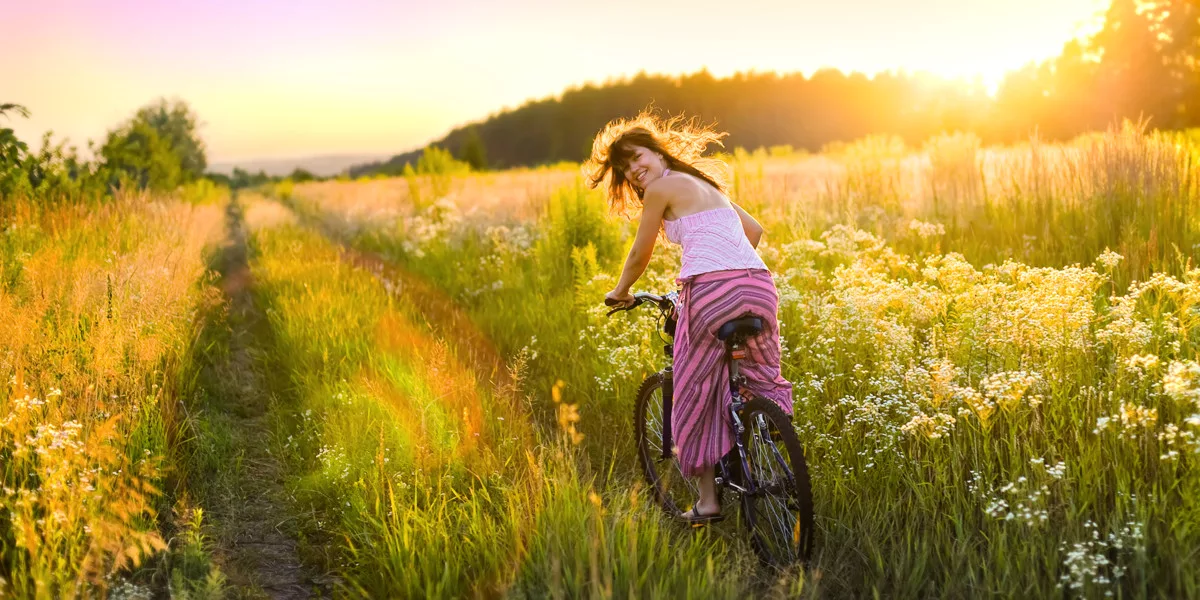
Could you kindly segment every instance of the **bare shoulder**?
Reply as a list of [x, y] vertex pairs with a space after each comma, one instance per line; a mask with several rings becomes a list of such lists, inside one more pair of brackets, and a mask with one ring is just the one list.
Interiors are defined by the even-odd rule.
[[679, 174], [666, 177], [661, 177], [651, 182], [646, 188], [646, 195], [654, 194], [672, 198], [676, 198], [682, 195], [686, 195], [695, 192], [697, 183], [694, 178], [685, 174]]

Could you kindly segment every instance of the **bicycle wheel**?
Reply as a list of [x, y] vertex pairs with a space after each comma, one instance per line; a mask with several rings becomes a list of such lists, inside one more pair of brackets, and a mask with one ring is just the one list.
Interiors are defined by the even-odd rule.
[[751, 532], [752, 544], [762, 561], [777, 566], [786, 566], [798, 561], [807, 561], [812, 551], [814, 522], [810, 479], [803, 452], [790, 418], [773, 401], [755, 396], [743, 409], [741, 417], [746, 429], [744, 443], [749, 471], [746, 475], [747, 488], [756, 492], [741, 495], [745, 522]]
[[692, 479], [683, 476], [673, 455], [665, 459], [662, 458], [663, 435], [663, 377], [660, 372], [647, 378], [639, 388], [634, 421], [639, 458], [646, 481], [654, 493], [655, 499], [670, 516], [677, 517], [691, 507], [698, 495], [698, 489]]

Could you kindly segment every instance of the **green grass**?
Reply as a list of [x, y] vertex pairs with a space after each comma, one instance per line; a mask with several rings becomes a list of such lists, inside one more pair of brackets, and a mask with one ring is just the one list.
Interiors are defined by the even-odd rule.
[[346, 592], [377, 597], [457, 597], [506, 593], [524, 597], [599, 595], [603, 592], [733, 597], [746, 587], [739, 574], [745, 562], [726, 542], [691, 534], [672, 525], [627, 482], [601, 487], [604, 473], [587, 467], [585, 457], [554, 429], [532, 425], [525, 400], [496, 387], [457, 354], [459, 350], [435, 335], [369, 272], [349, 266], [329, 243], [311, 231], [286, 226], [254, 234], [252, 267], [257, 277], [256, 293], [269, 317], [275, 342], [272, 354], [278, 372], [286, 375], [293, 396], [276, 407], [279, 429], [274, 450], [287, 458], [292, 472], [288, 485], [303, 514], [311, 515], [305, 535], [334, 542], [328, 565], [343, 578]]
[[[302, 222], [268, 201], [250, 202], [252, 294], [266, 318], [255, 326], [256, 360], [268, 378], [265, 420], [270, 454], [280, 460], [300, 553], [314, 569], [337, 576], [337, 595], [381, 597], [1098, 597], [1188, 597], [1199, 595], [1200, 507], [1200, 271], [1189, 260], [1199, 242], [1193, 141], [1125, 128], [1063, 144], [981, 149], [971, 136], [943, 136], [914, 152], [877, 137], [813, 157], [732, 155], [736, 199], [762, 220], [768, 235], [760, 251], [779, 287], [784, 375], [795, 384], [795, 422], [812, 471], [818, 523], [817, 553], [807, 570], [771, 571], [759, 567], [735, 518], [696, 532], [669, 521], [650, 501], [634, 459], [631, 412], [640, 380], [662, 366], [661, 343], [649, 310], [606, 318], [600, 300], [614, 282], [632, 236], [632, 224], [608, 217], [602, 196], [575, 183], [541, 195], [562, 171], [298, 185], [283, 190]], [[199, 190], [196, 205], [116, 203], [87, 211], [19, 205], [0, 239], [0, 328], [0, 374], [11, 383], [0, 400], [0, 566], [0, 594], [47, 597], [106, 586], [107, 571], [193, 598], [236, 592], [211, 565], [213, 498], [234, 493], [247, 455], [236, 424], [248, 408], [225, 399], [210, 367], [229, 361], [234, 320], [214, 298], [203, 246], [213, 240], [212, 190]], [[26, 450], [42, 424], [75, 442], [69, 421], [80, 421], [79, 449], [63, 464]], [[673, 290], [679, 250], [662, 241], [639, 290]], [[123, 502], [93, 501], [65, 483], [97, 467], [114, 474], [92, 482]], [[360, 267], [320, 230], [360, 251], [379, 253], [385, 264], [380, 274]], [[140, 547], [141, 572], [110, 562], [130, 544]], [[65, 398], [31, 413], [22, 403], [26, 387], [37, 398]], [[560, 423], [562, 405], [578, 410], [578, 422]]]
[[[812, 468], [820, 534], [803, 595], [910, 597], [1031, 596], [1067, 595], [1141, 597], [1195, 595], [1200, 582], [1189, 565], [1200, 545], [1193, 523], [1198, 515], [1197, 430], [1200, 426], [1200, 271], [1164, 250], [1197, 242], [1191, 155], [1172, 155], [1161, 139], [1126, 130], [1042, 151], [1066, 153], [1077, 171], [1059, 168], [1031, 174], [1010, 163], [987, 163], [1011, 184], [1006, 198], [962, 190], [951, 158], [941, 157], [940, 201], [868, 198], [861, 213], [799, 212], [778, 198], [754, 198], [770, 242], [761, 250], [780, 287], [785, 376], [796, 384], [796, 424]], [[605, 217], [599, 194], [566, 187], [538, 206], [533, 219], [497, 222], [449, 206], [407, 214], [393, 222], [353, 221], [345, 239], [426, 277], [461, 304], [506, 355], [528, 359], [527, 387], [537, 407], [547, 408], [550, 385], [560, 378], [582, 415], [578, 428], [585, 436], [574, 469], [605, 475], [592, 482], [605, 498], [620, 498], [639, 477], [633, 463], [630, 415], [636, 384], [662, 361], [649, 314], [605, 319], [599, 301], [615, 280], [632, 227]], [[291, 204], [320, 222], [346, 224], [350, 201], [326, 209], [297, 187]], [[671, 290], [676, 258], [663, 246], [638, 289]], [[716, 555], [746, 559], [733, 530], [715, 528], [710, 539], [692, 539]], [[568, 595], [590, 595], [605, 582], [592, 574], [556, 579], [550, 571], [537, 579], [563, 582]], [[852, 172], [871, 179], [873, 194], [899, 193], [883, 179], [894, 164], [879, 158], [875, 167]], [[771, 179], [742, 164], [739, 185], [769, 195]], [[732, 570], [744, 585], [763, 592], [774, 579], [745, 567]], [[922, 237], [907, 227], [913, 215], [944, 224], [945, 233]], [[1036, 225], [1064, 236], [1020, 246]], [[938, 153], [971, 152], [969, 140], [950, 140], [945, 147]], [[544, 429], [554, 426], [551, 410], [532, 411]], [[665, 552], [691, 563], [689, 550], [673, 547]], [[1042, 193], [1016, 187], [1043, 178]], [[1107, 246], [1123, 256], [1096, 262]], [[801, 584], [791, 575], [776, 590]]]

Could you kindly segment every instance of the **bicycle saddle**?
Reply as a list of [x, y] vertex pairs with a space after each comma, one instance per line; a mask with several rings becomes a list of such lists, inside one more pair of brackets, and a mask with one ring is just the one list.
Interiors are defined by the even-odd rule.
[[764, 330], [765, 326], [763, 319], [756, 317], [743, 317], [727, 322], [721, 326], [716, 335], [721, 341], [725, 341], [735, 335], [743, 339], [751, 337], [760, 333]]

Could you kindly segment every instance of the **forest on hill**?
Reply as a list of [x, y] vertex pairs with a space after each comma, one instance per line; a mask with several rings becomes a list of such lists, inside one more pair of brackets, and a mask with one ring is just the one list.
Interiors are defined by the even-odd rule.
[[[1200, 3], [1195, 0], [1114, 0], [1105, 13], [1103, 26], [1092, 37], [1068, 42], [1057, 57], [1009, 73], [992, 96], [984, 87], [922, 74], [884, 73], [871, 76], [825, 69], [811, 75], [746, 72], [719, 79], [704, 70], [679, 77], [641, 73], [631, 78], [574, 87], [555, 97], [539, 99], [457, 128], [429, 145], [444, 148], [476, 168], [501, 168], [584, 160], [594, 134], [612, 119], [630, 116], [651, 105], [667, 113], [693, 115], [728, 132], [727, 147], [757, 148], [784, 145], [813, 152], [832, 142], [854, 140], [870, 134], [896, 135], [913, 144], [946, 131], [972, 131], [989, 144], [1027, 139], [1035, 130], [1042, 139], [1062, 140], [1124, 120], [1148, 120], [1151, 128], [1176, 129], [1200, 125], [1200, 97], [1195, 93], [1200, 79]], [[406, 164], [415, 164], [424, 151], [421, 147], [388, 160], [351, 167], [350, 176], [402, 173]]]

